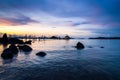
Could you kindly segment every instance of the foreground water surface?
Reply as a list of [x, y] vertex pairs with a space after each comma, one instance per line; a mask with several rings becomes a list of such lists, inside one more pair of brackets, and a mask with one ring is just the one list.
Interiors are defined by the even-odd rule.
[[[74, 39], [70, 40], [48, 40], [34, 41], [31, 46], [33, 49], [33, 51], [28, 53], [22, 52], [18, 52], [20, 53], [13, 58], [14, 59], [8, 60], [3, 60], [0, 56], [0, 80], [120, 80], [120, 40], [97, 40], [79, 39]], [[82, 42], [85, 46], [86, 48], [82, 50], [78, 50], [74, 48], [75, 44], [79, 41]], [[44, 57], [39, 57], [35, 55], [35, 54], [40, 51], [43, 51], [47, 53], [48, 54]], [[1, 45], [0, 46], [0, 55], [5, 47], [6, 46]], [[104, 48], [99, 48], [102, 46], [104, 46]]]

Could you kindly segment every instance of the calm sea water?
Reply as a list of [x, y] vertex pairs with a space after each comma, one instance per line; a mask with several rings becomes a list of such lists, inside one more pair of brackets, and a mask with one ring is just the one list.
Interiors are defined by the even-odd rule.
[[[22, 52], [18, 52], [20, 53], [13, 58], [14, 59], [8, 60], [3, 60], [0, 56], [0, 80], [120, 80], [120, 40], [96, 40], [78, 39], [75, 39], [71, 40], [48, 40], [34, 41], [31, 46], [33, 49], [33, 51], [28, 53]], [[82, 42], [85, 46], [86, 48], [82, 50], [78, 50], [74, 48], [74, 47], [78, 41]], [[44, 57], [39, 57], [35, 55], [35, 54], [40, 51], [43, 51], [47, 53], [48, 54]], [[0, 45], [0, 55], [5, 47], [5, 46]], [[99, 47], [103, 46], [106, 48], [101, 48]], [[89, 46], [92, 46], [92, 48], [89, 48]]]

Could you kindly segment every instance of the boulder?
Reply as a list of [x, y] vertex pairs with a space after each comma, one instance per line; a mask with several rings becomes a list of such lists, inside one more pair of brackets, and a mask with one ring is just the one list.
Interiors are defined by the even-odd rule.
[[104, 46], [99, 47], [102, 48], [104, 48]]
[[11, 50], [12, 49], [6, 48], [8, 49], [5, 49], [1, 55], [2, 58], [5, 59], [9, 59], [13, 58], [13, 54]]
[[40, 52], [36, 53], [37, 56], [41, 56], [42, 57], [46, 56], [46, 53], [44, 52]]
[[84, 49], [85, 48], [83, 44], [80, 42], [78, 42], [76, 46], [77, 49]]
[[29, 52], [33, 50], [32, 49], [30, 46], [26, 45], [19, 45], [19, 47], [18, 45], [19, 49], [25, 52]]
[[18, 53], [18, 49], [16, 45], [15, 47], [15, 44], [11, 44], [9, 47], [9, 48], [12, 52], [13, 54], [17, 54]]

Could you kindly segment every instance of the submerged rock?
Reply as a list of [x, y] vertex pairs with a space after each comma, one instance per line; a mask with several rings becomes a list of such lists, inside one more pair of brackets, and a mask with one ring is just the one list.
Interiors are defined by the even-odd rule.
[[18, 49], [16, 45], [15, 47], [15, 44], [11, 44], [9, 47], [9, 48], [12, 52], [13, 54], [17, 54], [18, 53]]
[[2, 58], [5, 59], [9, 59], [13, 58], [13, 54], [10, 48], [6, 48], [8, 49], [5, 49], [1, 55]]
[[83, 44], [80, 42], [78, 42], [76, 46], [77, 49], [84, 49], [85, 48]]
[[25, 51], [23, 52], [28, 52], [32, 51], [32, 48], [30, 46], [26, 45], [19, 45], [19, 47], [18, 45], [19, 49]]
[[35, 54], [38, 56], [39, 56], [43, 57], [47, 55], [45, 52], [39, 52]]

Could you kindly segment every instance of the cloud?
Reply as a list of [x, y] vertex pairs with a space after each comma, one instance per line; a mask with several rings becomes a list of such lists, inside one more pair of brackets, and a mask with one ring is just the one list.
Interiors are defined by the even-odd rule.
[[[5, 1], [0, 1], [0, 7], [1, 11], [0, 12], [4, 11], [7, 12], [11, 11], [15, 11], [26, 14], [33, 13], [34, 13], [35, 16], [37, 11], [38, 11], [46, 13], [53, 16], [67, 18], [71, 18], [75, 17], [84, 18], [91, 22], [95, 24], [104, 25], [114, 26], [118, 26], [120, 25], [115, 25], [113, 24], [118, 24], [120, 21], [120, 1], [118, 0], [87, 0], [53, 0], [55, 1], [49, 0], [18, 0], [3, 0]], [[83, 22], [79, 22], [74, 24], [75, 26], [80, 24]], [[42, 14], [37, 14], [37, 16], [39, 16]]]
[[[120, 23], [120, 1], [118, 0], [108, 0], [110, 1], [106, 0], [54, 0], [54, 2], [50, 1], [52, 0], [47, 0], [48, 3], [49, 1], [49, 5], [47, 6], [43, 5], [45, 6], [45, 9], [41, 7], [41, 10], [46, 12], [52, 15], [56, 16], [69, 18], [70, 17], [78, 17], [88, 19], [86, 20], [90, 21], [95, 24], [98, 24], [102, 26], [106, 25], [107, 27], [109, 24], [109, 27], [117, 26], [120, 27], [119, 25], [115, 25], [119, 23]], [[76, 24], [79, 25], [79, 23]]]
[[0, 15], [0, 25], [5, 26], [3, 25], [11, 26], [24, 25], [26, 25], [30, 23], [40, 23], [36, 20], [34, 20], [27, 16], [20, 14], [15, 13], [14, 16], [9, 15], [5, 16], [7, 15]]
[[78, 23], [73, 23], [72, 26], [76, 26], [88, 24], [91, 24], [91, 22], [76, 22]]
[[[51, 0], [0, 0], [0, 24], [7, 25], [7, 24], [12, 25], [27, 25], [28, 23], [32, 23], [41, 22], [41, 24], [47, 24], [48, 27], [51, 27], [50, 26], [57, 29], [59, 27], [63, 27], [70, 26], [67, 28], [74, 28], [74, 30], [77, 28], [83, 28], [88, 29], [96, 33], [100, 33], [100, 34], [104, 33], [104, 28], [105, 29], [108, 29], [105, 33], [105, 34], [109, 33], [111, 34], [112, 30], [114, 34], [116, 32], [116, 26], [117, 27], [120, 28], [120, 0], [53, 0], [55, 1]], [[112, 28], [110, 33], [109, 29], [110, 27], [115, 28], [115, 29], [113, 29]], [[117, 31], [118, 34], [120, 32], [118, 31]], [[102, 30], [100, 29], [101, 27], [102, 29]]]
[[30, 18], [25, 16], [20, 18], [19, 17], [17, 18], [0, 18], [0, 25], [4, 25], [13, 26], [21, 25], [25, 25], [29, 23], [37, 23], [38, 21], [33, 20]]

